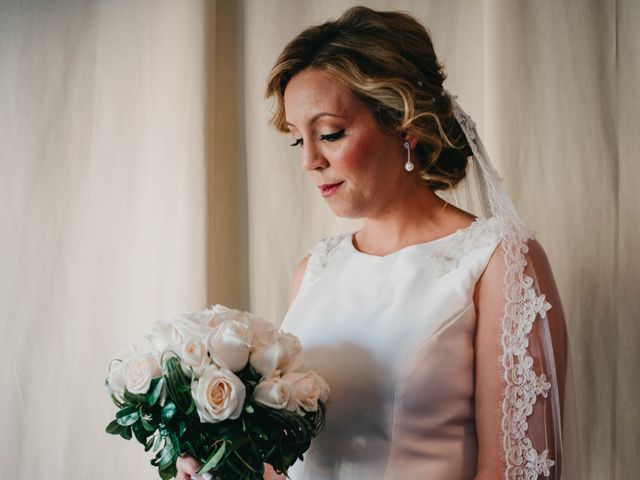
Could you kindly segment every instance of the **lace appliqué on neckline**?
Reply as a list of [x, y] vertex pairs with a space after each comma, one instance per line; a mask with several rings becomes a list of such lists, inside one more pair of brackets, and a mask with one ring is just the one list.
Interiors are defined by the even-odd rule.
[[485, 218], [477, 217], [468, 227], [459, 230], [453, 235], [444, 244], [434, 251], [427, 255], [426, 259], [433, 271], [434, 277], [440, 277], [445, 275], [458, 268], [461, 259], [475, 249], [492, 244], [499, 240], [500, 236], [500, 227], [495, 217]]
[[[442, 276], [456, 269], [461, 259], [473, 250], [494, 243], [499, 239], [500, 227], [495, 217], [486, 218], [478, 217], [470, 225], [444, 237], [422, 244], [414, 245], [410, 247], [426, 246], [430, 244], [437, 245], [436, 249], [427, 254], [425, 260], [433, 271], [436, 277]], [[322, 238], [308, 253], [309, 258], [307, 269], [309, 281], [313, 281], [318, 278], [331, 263], [340, 246], [344, 243], [351, 242], [355, 231]], [[386, 256], [363, 255], [378, 260], [394, 256], [405, 248]]]
[[339, 246], [352, 235], [349, 233], [345, 233], [323, 238], [311, 249], [307, 253], [309, 258], [306, 269], [306, 274], [311, 282], [317, 279], [330, 264], [333, 258], [339, 249]]

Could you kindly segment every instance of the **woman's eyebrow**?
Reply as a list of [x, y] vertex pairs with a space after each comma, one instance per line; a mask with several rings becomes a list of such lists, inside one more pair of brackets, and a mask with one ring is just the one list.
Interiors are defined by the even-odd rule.
[[[311, 125], [312, 124], [320, 118], [325, 116], [329, 116], [339, 118], [346, 118], [346, 116], [331, 113], [327, 112], [320, 112], [312, 117], [307, 124]], [[295, 127], [295, 125], [285, 120], [285, 122], [287, 125]]]

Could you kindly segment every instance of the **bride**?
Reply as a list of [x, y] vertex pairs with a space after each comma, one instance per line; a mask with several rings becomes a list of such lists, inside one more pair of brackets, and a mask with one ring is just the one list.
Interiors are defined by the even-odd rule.
[[[326, 426], [307, 453], [287, 472], [292, 480], [425, 479], [580, 479], [574, 450], [572, 387], [567, 337], [561, 304], [545, 253], [517, 214], [487, 156], [472, 121], [443, 86], [445, 76], [425, 27], [408, 14], [354, 7], [335, 20], [304, 30], [285, 47], [270, 74], [266, 96], [275, 98], [274, 126], [292, 135], [292, 146], [300, 150], [301, 164], [335, 216], [363, 219], [361, 230], [320, 239], [296, 269], [290, 306], [281, 328], [299, 336], [314, 367], [332, 387]], [[198, 464], [192, 458], [178, 459], [179, 478], [188, 478]], [[265, 479], [284, 478], [267, 466]]]

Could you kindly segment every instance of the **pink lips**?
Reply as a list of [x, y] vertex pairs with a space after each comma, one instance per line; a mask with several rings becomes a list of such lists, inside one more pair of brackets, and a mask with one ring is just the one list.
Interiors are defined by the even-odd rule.
[[327, 197], [333, 195], [338, 189], [343, 182], [337, 182], [339, 183], [331, 184], [324, 184], [319, 186], [321, 193], [323, 197]]

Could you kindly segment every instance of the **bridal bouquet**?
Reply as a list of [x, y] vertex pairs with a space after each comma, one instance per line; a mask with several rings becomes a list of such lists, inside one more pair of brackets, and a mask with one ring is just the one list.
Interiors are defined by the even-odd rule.
[[150, 464], [157, 466], [162, 480], [176, 476], [176, 460], [181, 453], [189, 454], [203, 463], [198, 475], [208, 472], [216, 479], [263, 479], [263, 463], [270, 463], [278, 473], [284, 473], [309, 447], [311, 440], [322, 430], [329, 386], [305, 361], [299, 339], [294, 335], [277, 330], [271, 323], [250, 313], [215, 305], [209, 309], [182, 315], [172, 320], [156, 322], [146, 336], [147, 346], [142, 349], [132, 345], [127, 352], [111, 362], [105, 384], [118, 410], [114, 419], [106, 428], [107, 432], [128, 439], [134, 437], [145, 446], [145, 451], [153, 450], [156, 454]]

